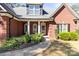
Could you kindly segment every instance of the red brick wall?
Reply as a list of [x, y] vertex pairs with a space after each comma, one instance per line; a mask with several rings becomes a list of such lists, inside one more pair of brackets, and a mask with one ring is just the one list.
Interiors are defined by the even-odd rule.
[[0, 26], [0, 39], [5, 39], [8, 35], [9, 31], [8, 30], [9, 27], [8, 26], [9, 17], [5, 16], [0, 16], [0, 23], [1, 21]]
[[23, 31], [24, 27], [23, 22], [22, 22], [12, 19], [10, 23], [10, 30], [11, 36], [18, 36], [23, 35], [23, 33], [24, 29]]
[[[9, 31], [9, 17], [6, 16], [0, 16], [1, 18], [0, 18], [0, 39], [5, 39], [6, 37], [9, 37], [9, 34], [10, 36], [19, 36], [24, 34], [24, 23], [23, 22], [17, 21], [17, 20], [11, 19], [11, 21], [10, 21], [10, 31]], [[11, 32], [9, 33], [9, 32]]]
[[52, 37], [55, 38], [55, 31], [57, 26], [55, 25], [59, 24], [62, 24], [63, 22], [67, 24], [70, 24], [70, 31], [75, 31], [76, 29], [76, 25], [74, 21], [74, 19], [76, 19], [69, 10], [69, 9], [63, 6], [54, 16], [56, 18], [54, 20], [55, 24], [52, 22], [52, 25], [50, 22], [49, 27], [49, 32], [48, 33], [50, 34], [48, 34], [51, 39]]
[[[70, 24], [70, 31], [75, 31], [76, 29], [76, 25], [74, 21], [75, 18], [72, 14], [68, 9], [68, 7], [67, 9], [64, 5], [54, 16], [54, 21], [46, 22], [47, 29], [46, 30], [48, 35], [50, 39], [53, 38], [55, 38], [55, 32], [57, 25], [58, 24], [62, 24], [63, 22], [69, 24]], [[23, 33], [24, 29], [24, 23], [26, 22], [15, 21], [17, 20], [11, 20], [10, 28], [11, 30], [10, 29], [11, 36], [18, 36], [23, 35], [24, 31]], [[3, 24], [2, 26], [0, 23], [0, 38], [6, 38], [4, 37], [9, 36], [9, 17], [5, 16], [2, 17], [3, 22], [2, 20]], [[33, 23], [37, 23], [38, 24], [37, 22], [31, 22], [30, 25], [31, 28], [33, 27], [33, 25], [32, 27]], [[32, 32], [33, 29], [31, 29], [30, 28], [31, 35], [33, 31]], [[1, 19], [0, 18], [0, 20], [1, 20]]]

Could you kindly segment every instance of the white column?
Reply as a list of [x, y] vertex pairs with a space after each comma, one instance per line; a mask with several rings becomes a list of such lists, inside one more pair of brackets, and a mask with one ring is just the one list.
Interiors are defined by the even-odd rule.
[[41, 24], [40, 26], [40, 21], [38, 21], [38, 33], [40, 33], [40, 28]]
[[28, 21], [28, 34], [30, 34], [30, 21]]

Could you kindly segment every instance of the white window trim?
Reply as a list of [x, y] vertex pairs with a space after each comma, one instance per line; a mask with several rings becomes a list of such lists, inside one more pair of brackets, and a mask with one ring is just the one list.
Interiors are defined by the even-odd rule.
[[2, 10], [6, 11], [6, 9], [4, 9], [0, 4], [0, 8], [2, 8]]

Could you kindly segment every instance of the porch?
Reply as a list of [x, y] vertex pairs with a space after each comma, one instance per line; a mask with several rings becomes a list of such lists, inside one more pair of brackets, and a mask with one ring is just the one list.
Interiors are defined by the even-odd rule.
[[[23, 36], [21, 35], [27, 34], [31, 35], [32, 34], [39, 33], [43, 33], [45, 38], [47, 39], [51, 37], [49, 36], [53, 37], [56, 35], [54, 35], [55, 31], [54, 33], [54, 27], [52, 27], [56, 24], [55, 23], [53, 20], [49, 19], [50, 20], [46, 19], [41, 20], [43, 19], [39, 20], [41, 19], [33, 19], [35, 20], [31, 19], [23, 19], [19, 21], [15, 20], [11, 20], [10, 24], [9, 31], [7, 31], [8, 36], [7, 34], [7, 36], [12, 37]], [[54, 25], [53, 26], [53, 24], [54, 24]], [[7, 26], [7, 28], [8, 28], [8, 27]]]
[[48, 37], [49, 22], [47, 21], [28, 21], [24, 23], [24, 33], [27, 34], [32, 34], [39, 33], [43, 33], [44, 35], [44, 37]]

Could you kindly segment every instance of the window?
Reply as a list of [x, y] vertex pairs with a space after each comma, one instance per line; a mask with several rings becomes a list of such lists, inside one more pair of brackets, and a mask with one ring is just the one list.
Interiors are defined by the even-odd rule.
[[31, 15], [40, 15], [40, 5], [29, 5], [28, 8], [28, 14]]
[[33, 33], [37, 33], [37, 24], [33, 24]]
[[25, 33], [29, 32], [27, 30], [27, 24], [25, 24], [24, 27], [24, 33]]
[[68, 24], [58, 24], [58, 30], [59, 34], [61, 32], [68, 32]]
[[41, 32], [44, 34], [46, 34], [46, 23], [41, 23]]

